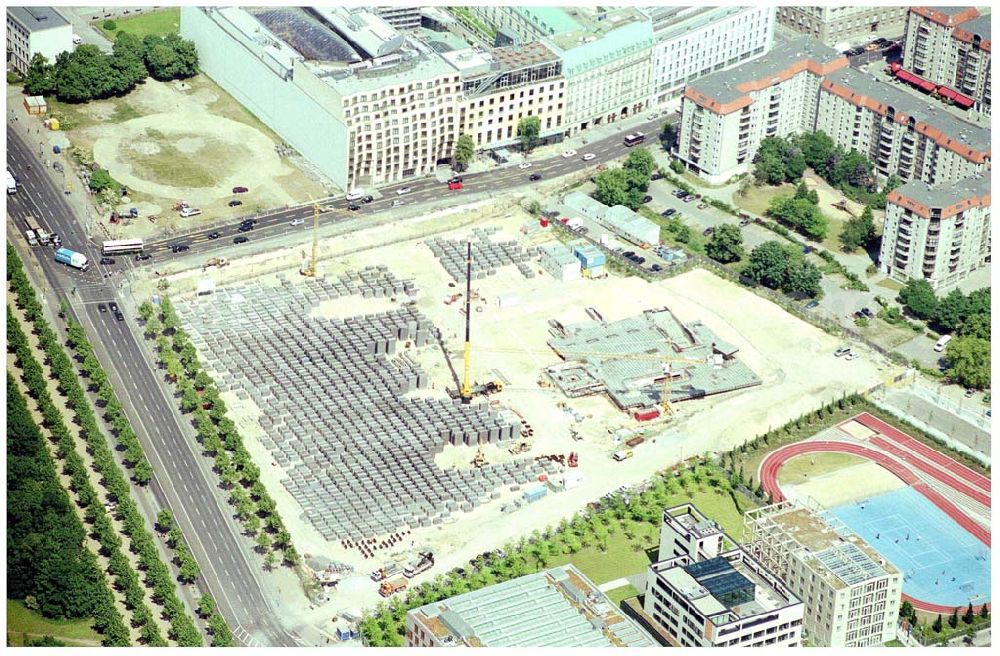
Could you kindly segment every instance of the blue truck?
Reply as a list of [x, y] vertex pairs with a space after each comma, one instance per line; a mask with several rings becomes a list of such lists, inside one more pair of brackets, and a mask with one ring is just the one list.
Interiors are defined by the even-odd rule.
[[66, 248], [59, 248], [55, 253], [55, 260], [60, 263], [73, 267], [82, 271], [86, 271], [89, 265], [88, 258], [82, 254]]

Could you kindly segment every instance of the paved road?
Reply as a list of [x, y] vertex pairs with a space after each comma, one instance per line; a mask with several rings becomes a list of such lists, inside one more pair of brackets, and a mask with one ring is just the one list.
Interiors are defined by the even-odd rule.
[[[99, 313], [97, 302], [117, 300], [114, 271], [95, 264], [88, 272], [80, 272], [54, 262], [51, 247], [38, 246], [31, 249], [56, 299], [66, 298], [84, 326], [121, 397], [156, 474], [150, 487], [160, 503], [171, 507], [203, 571], [204, 581], [231, 627], [246, 645], [297, 646], [300, 642], [284, 628], [261, 587], [259, 558], [251, 555], [250, 542], [240, 534], [230, 509], [225, 503], [204, 458], [198, 454], [192, 428], [180, 420], [175, 406], [135, 333], [132, 317], [120, 323], [109, 313]], [[8, 216], [17, 229], [11, 231], [11, 239], [23, 239], [24, 216], [30, 213], [62, 237], [64, 245], [96, 258], [96, 249], [87, 242], [61, 192], [40, 170], [32, 150], [8, 127], [8, 164], [21, 173], [19, 193], [8, 197]], [[26, 169], [30, 162], [37, 167], [35, 175]]]
[[[623, 136], [619, 134], [592, 142], [581, 148], [576, 156], [568, 158], [557, 156], [533, 161], [531, 169], [520, 169], [514, 165], [463, 175], [464, 190], [448, 191], [446, 184], [429, 177], [390, 185], [379, 189], [379, 197], [355, 211], [348, 211], [346, 201], [322, 202], [323, 207], [333, 206], [336, 211], [320, 213], [321, 225], [374, 215], [392, 208], [394, 201], [402, 201], [404, 208], [439, 201], [443, 195], [454, 195], [456, 202], [467, 202], [469, 196], [501, 192], [532, 184], [529, 180], [531, 174], [541, 174], [543, 181], [580, 170], [596, 167], [599, 163], [613, 160], [627, 154], [628, 150], [622, 143]], [[180, 255], [199, 254], [214, 254], [241, 247], [232, 241], [241, 234], [254, 242], [296, 231], [303, 232], [303, 240], [312, 225], [313, 210], [311, 204], [299, 207], [279, 210], [263, 215], [250, 215], [234, 220], [202, 227], [194, 231], [146, 242], [146, 252], [153, 257], [140, 265], [155, 266]], [[638, 125], [634, 128], [656, 138], [665, 120], [676, 122], [680, 117], [675, 114]], [[240, 221], [251, 216], [258, 221], [254, 229], [245, 233], [238, 233]], [[178, 244], [190, 246], [190, 253], [171, 253], [171, 246]], [[586, 152], [598, 156], [587, 163], [581, 159]], [[292, 227], [289, 222], [301, 219], [305, 223]], [[211, 233], [219, 233], [220, 237], [209, 239]], [[402, 194], [397, 192], [408, 187], [410, 192]]]

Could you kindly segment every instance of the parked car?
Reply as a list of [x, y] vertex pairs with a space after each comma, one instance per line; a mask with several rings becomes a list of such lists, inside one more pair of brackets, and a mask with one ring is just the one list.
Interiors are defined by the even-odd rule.
[[109, 308], [111, 312], [116, 313], [119, 311], [119, 307], [116, 302], [110, 302], [109, 304]]
[[107, 312], [107, 308], [105, 304], [103, 303], [99, 303], [98, 306], [98, 311], [101, 313], [105, 313]]
[[246, 193], [248, 192], [248, 188], [243, 186], [237, 186], [232, 188], [232, 193]]
[[861, 309], [862, 314], [868, 318], [872, 319], [876, 316], [874, 312], [869, 308], [865, 307]]
[[647, 260], [643, 257], [639, 256], [633, 259], [633, 260], [637, 265], [641, 265], [645, 263], [646, 261]]
[[587, 153], [583, 155], [582, 160], [585, 161], [590, 161], [596, 158], [596, 155], [592, 153]]
[[976, 390], [970, 388], [966, 390], [965, 394], [965, 398], [971, 398], [976, 395]]
[[536, 173], [529, 175], [529, 181], [537, 181], [541, 179], [543, 175]]
[[253, 225], [249, 224], [241, 224], [238, 228], [238, 232], [243, 233], [253, 230]]
[[135, 260], [138, 261], [147, 261], [151, 259], [151, 255], [144, 253], [140, 253], [135, 256]]
[[841, 357], [845, 355], [850, 352], [850, 348], [846, 346], [840, 346], [834, 352], [835, 357]]
[[234, 238], [233, 243], [236, 244], [243, 244], [248, 242], [249, 238], [241, 235]]
[[654, 272], [658, 272], [662, 271], [662, 266], [658, 264], [654, 264], [649, 268]]
[[571, 149], [566, 151], [565, 150], [562, 154], [563, 159], [564, 158], [568, 158], [573, 157], [577, 155], [577, 151]]
[[119, 321], [123, 321], [124, 317], [123, 313], [119, 312], [115, 312], [115, 318]]
[[844, 355], [844, 359], [849, 361], [857, 359], [859, 357], [858, 354], [852, 351], [850, 351]]
[[347, 205], [347, 209], [351, 211], [356, 211], [360, 210], [360, 206], [356, 203], [352, 202]]
[[708, 204], [706, 203], [699, 203], [697, 207], [699, 209], [706, 209], [708, 206]]
[[396, 190], [397, 195], [402, 195], [407, 194], [411, 192], [411, 188], [409, 187], [402, 187]]
[[631, 258], [636, 255], [634, 251], [625, 251], [622, 255], [627, 258]]
[[294, 227], [295, 226], [303, 225], [305, 223], [304, 219], [298, 218], [300, 219], [295, 219], [291, 221], [290, 221], [289, 225]]
[[209, 233], [207, 236], [209, 239], [213, 240], [217, 239], [221, 237], [221, 233], [216, 231], [216, 232]]
[[189, 246], [185, 244], [172, 244], [171, 247], [171, 251], [174, 253], [184, 252], [190, 250]]
[[663, 179], [663, 174], [658, 171], [656, 171], [651, 174], [650, 179], [652, 181], [660, 180]]
[[819, 303], [818, 301], [814, 300], [813, 300], [806, 304], [805, 308], [808, 309], [812, 309], [818, 307]]
[[392, 202], [391, 206], [394, 207], [405, 205], [405, 201], [401, 199], [396, 199]]
[[241, 200], [235, 199], [230, 201], [229, 200], [228, 206], [231, 207], [235, 207], [239, 206], [243, 204]]
[[809, 246], [804, 246], [802, 250], [803, 254], [810, 254], [813, 250], [813, 248]]
[[103, 257], [101, 258], [100, 259], [100, 264], [103, 265], [114, 265], [115, 263], [115, 258]]
[[678, 189], [676, 189], [671, 192], [675, 197], [680, 198], [684, 197], [687, 193], [682, 190]]
[[695, 196], [691, 195], [686, 195], [682, 197], [682, 201], [686, 203], [688, 203], [692, 202], [696, 200]]
[[714, 228], [710, 226], [703, 231], [703, 235], [705, 236], [709, 236], [713, 234], [714, 232]]
[[739, 227], [744, 227], [748, 225], [752, 222], [751, 219], [747, 218], [742, 218], [739, 222]]
[[673, 208], [669, 208], [660, 214], [663, 215], [661, 216], [668, 218], [672, 216], [678, 212]]
[[642, 202], [644, 203], [648, 203], [652, 201], [653, 199], [651, 195], [645, 195]]
[[361, 199], [362, 203], [363, 203], [367, 204], [373, 202], [374, 198], [372, 195], [366, 195]]

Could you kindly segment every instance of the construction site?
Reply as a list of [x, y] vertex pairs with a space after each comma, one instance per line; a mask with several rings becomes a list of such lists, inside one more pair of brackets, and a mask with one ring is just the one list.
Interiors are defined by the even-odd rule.
[[635, 277], [555, 279], [544, 265], [545, 250], [559, 245], [552, 230], [527, 229], [539, 224], [526, 213], [497, 202], [455, 208], [394, 223], [392, 232], [376, 226], [318, 240], [316, 262], [291, 245], [206, 270], [180, 259], [161, 272], [204, 365], [215, 379], [300, 551], [326, 561], [337, 607], [363, 607], [398, 589], [399, 583], [373, 585], [367, 572], [431, 553], [431, 575], [568, 517], [624, 483], [639, 482], [685, 458], [730, 448], [823, 403], [874, 385], [888, 374], [884, 364], [868, 353], [848, 364], [833, 356], [837, 340], [738, 286], [699, 269], [654, 284]]

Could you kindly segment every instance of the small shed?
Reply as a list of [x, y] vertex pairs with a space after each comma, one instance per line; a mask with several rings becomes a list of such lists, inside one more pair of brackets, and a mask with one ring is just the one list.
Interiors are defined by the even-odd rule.
[[47, 114], [47, 104], [43, 96], [29, 96], [24, 99], [23, 104], [26, 110], [30, 114], [36, 115]]

